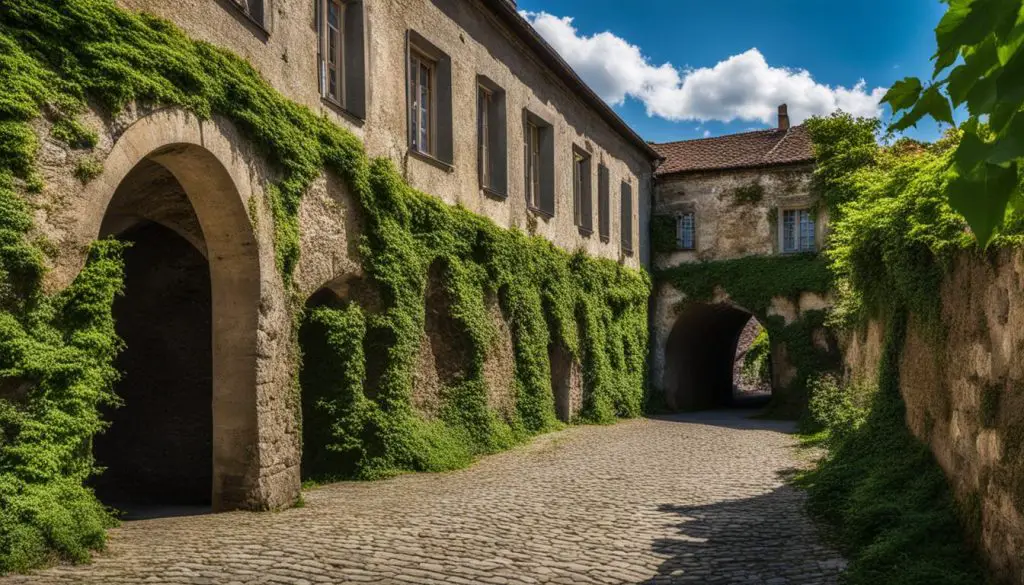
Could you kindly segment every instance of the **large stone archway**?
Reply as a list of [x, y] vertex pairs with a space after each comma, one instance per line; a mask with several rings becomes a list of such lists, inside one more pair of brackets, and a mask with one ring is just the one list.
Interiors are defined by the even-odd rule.
[[[250, 200], [262, 198], [262, 184], [270, 180], [263, 164], [229, 122], [219, 119], [203, 121], [183, 111], [167, 108], [138, 118], [114, 141], [104, 161], [104, 172], [87, 186], [66, 215], [73, 225], [66, 235], [79, 251], [99, 236], [121, 233], [142, 222], [153, 222], [172, 230], [205, 256], [209, 266], [212, 394], [212, 471], [211, 502], [214, 510], [279, 508], [294, 503], [299, 491], [299, 426], [291, 387], [294, 358], [290, 332], [291, 322], [283, 283], [275, 268], [271, 221], [249, 216], [251, 212], [261, 214], [259, 205], [250, 205]], [[65, 286], [84, 263], [82, 254], [64, 254], [58, 258], [49, 284], [53, 289]], [[133, 192], [138, 174], [165, 174], [177, 187], [184, 205], [170, 201], [170, 191], [150, 185], [148, 193]]]

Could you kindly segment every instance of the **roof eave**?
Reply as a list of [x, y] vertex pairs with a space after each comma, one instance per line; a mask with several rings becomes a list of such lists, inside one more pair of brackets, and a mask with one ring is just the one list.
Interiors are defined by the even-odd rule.
[[605, 102], [588, 86], [548, 43], [544, 40], [507, 0], [484, 0], [485, 5], [492, 9], [503, 21], [531, 47], [545, 64], [573, 89], [579, 90], [581, 98], [597, 111], [600, 116], [617, 132], [640, 149], [652, 162], [665, 159], [641, 137]]

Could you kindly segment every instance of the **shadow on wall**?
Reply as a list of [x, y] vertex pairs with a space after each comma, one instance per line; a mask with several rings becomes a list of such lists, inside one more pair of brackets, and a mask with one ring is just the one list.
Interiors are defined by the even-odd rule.
[[815, 527], [804, 511], [805, 493], [793, 487], [784, 485], [768, 493], [750, 498], [690, 506], [662, 505], [658, 510], [665, 514], [666, 522], [677, 521], [678, 536], [653, 541], [652, 548], [655, 553], [666, 558], [658, 569], [657, 575], [641, 583], [813, 583], [823, 585], [840, 583], [839, 576], [846, 564], [838, 553], [821, 544]]

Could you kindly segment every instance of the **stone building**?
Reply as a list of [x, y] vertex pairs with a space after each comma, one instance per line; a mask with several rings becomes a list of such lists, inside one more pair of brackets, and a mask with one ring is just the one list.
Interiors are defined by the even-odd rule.
[[[360, 281], [358, 208], [345, 182], [325, 171], [303, 198], [299, 212], [301, 259], [295, 271], [295, 290], [287, 290], [277, 269], [271, 215], [264, 201], [277, 172], [231, 122], [216, 115], [205, 121], [179, 108], [149, 108], [139, 105], [108, 119], [97, 109], [82, 114], [84, 124], [100, 132], [91, 154], [103, 168], [84, 188], [75, 173], [86, 157], [50, 138], [50, 121], [37, 121], [43, 180], [38, 228], [55, 247], [48, 290], [64, 289], [81, 270], [89, 242], [113, 235], [136, 242], [127, 253], [126, 295], [114, 309], [127, 320], [124, 377], [117, 390], [129, 406], [114, 412], [111, 430], [96, 440], [101, 463], [115, 462], [102, 480], [158, 496], [161, 487], [211, 497], [213, 509], [284, 507], [296, 501], [300, 486], [300, 423], [294, 398], [295, 334], [290, 302], [327, 290], [349, 296]], [[166, 18], [192, 37], [227, 49], [248, 61], [277, 91], [350, 130], [363, 141], [369, 156], [391, 159], [411, 186], [512, 228], [543, 236], [567, 251], [581, 250], [637, 269], [648, 262], [647, 218], [654, 163], [659, 157], [554, 53], [507, 0], [118, 0], [122, 7]], [[577, 402], [558, 405], [567, 418], [580, 407]], [[116, 464], [128, 462], [133, 471], [119, 476]]]
[[[790, 126], [787, 107], [779, 106], [778, 126], [773, 129], [654, 145], [665, 160], [657, 169], [652, 210], [652, 269], [655, 273], [689, 263], [720, 262], [749, 257], [813, 253], [823, 247], [828, 216], [810, 189], [815, 154], [805, 126]], [[720, 287], [711, 302], [682, 302], [686, 296], [671, 284], [656, 278], [652, 314], [652, 381], [664, 393], [667, 406], [676, 409], [705, 408], [729, 403], [733, 387], [733, 362], [740, 334], [757, 310], [737, 303]], [[779, 298], [770, 314], [784, 316], [788, 324], [804, 311], [824, 308], [825, 302], [819, 295], [805, 294], [794, 300]], [[795, 373], [776, 347], [772, 352], [773, 387], [786, 386]]]

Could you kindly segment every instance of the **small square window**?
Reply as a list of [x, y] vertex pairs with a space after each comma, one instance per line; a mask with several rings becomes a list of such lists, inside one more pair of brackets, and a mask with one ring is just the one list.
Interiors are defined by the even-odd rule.
[[677, 248], [681, 250], [695, 250], [695, 214], [692, 212], [687, 212], [679, 215], [677, 219]]
[[782, 225], [780, 231], [782, 253], [814, 252], [816, 248], [816, 228], [814, 215], [811, 209], [783, 210], [781, 221]]

